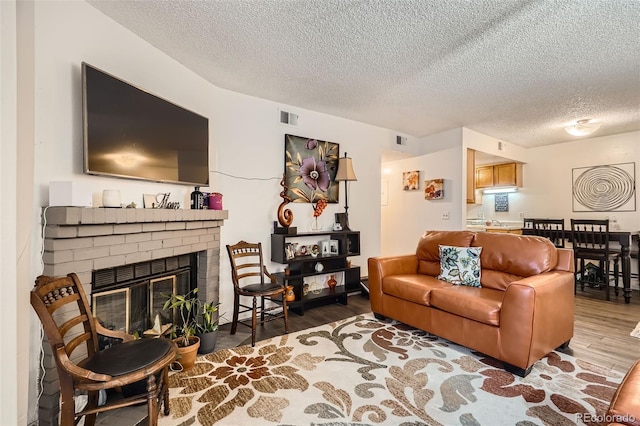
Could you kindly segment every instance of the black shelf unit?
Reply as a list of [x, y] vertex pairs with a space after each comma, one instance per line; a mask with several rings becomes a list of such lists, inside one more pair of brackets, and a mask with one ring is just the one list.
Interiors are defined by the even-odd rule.
[[[348, 265], [350, 257], [360, 255], [360, 231], [324, 231], [322, 232], [306, 232], [293, 235], [287, 234], [271, 234], [271, 261], [286, 265], [290, 275], [280, 272], [274, 274], [277, 280], [285, 285], [293, 286], [296, 297], [295, 301], [287, 303], [291, 310], [303, 316], [305, 309], [325, 304], [338, 302], [346, 305], [348, 293], [360, 291], [360, 266]], [[317, 256], [307, 255], [288, 258], [286, 249], [288, 244], [308, 244], [309, 239], [317, 243], [322, 240], [332, 240], [337, 242], [338, 251], [334, 254], [318, 254]], [[307, 277], [330, 274], [336, 274], [344, 272], [344, 281], [333, 290], [323, 288], [315, 293], [310, 290], [307, 294], [303, 294], [304, 279]], [[316, 271], [315, 267], [318, 262], [323, 265], [323, 271]]]

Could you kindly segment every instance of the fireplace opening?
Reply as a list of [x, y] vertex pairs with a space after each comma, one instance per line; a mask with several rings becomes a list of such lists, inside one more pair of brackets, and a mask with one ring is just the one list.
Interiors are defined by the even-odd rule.
[[[170, 294], [186, 294], [197, 286], [197, 253], [188, 254], [93, 271], [91, 296], [93, 316], [107, 329], [123, 331], [141, 337], [145, 331], [153, 327], [156, 315], [158, 315], [162, 324], [177, 323], [176, 312], [162, 309], [164, 304]], [[112, 343], [108, 339], [100, 345], [108, 346]]]

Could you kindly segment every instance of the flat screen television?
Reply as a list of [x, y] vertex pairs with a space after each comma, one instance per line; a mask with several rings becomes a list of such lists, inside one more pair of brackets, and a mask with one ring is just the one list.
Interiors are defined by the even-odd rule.
[[82, 70], [84, 160], [84, 172], [88, 174], [201, 186], [207, 186], [209, 181], [208, 154], [208, 118], [195, 113], [140, 89], [95, 67], [83, 62]]

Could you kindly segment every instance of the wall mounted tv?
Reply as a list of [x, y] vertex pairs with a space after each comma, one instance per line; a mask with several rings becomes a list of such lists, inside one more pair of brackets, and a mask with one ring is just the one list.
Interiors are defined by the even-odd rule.
[[208, 119], [138, 88], [83, 62], [82, 67], [84, 158], [84, 172], [88, 174], [203, 186], [207, 186], [209, 179], [208, 156]]

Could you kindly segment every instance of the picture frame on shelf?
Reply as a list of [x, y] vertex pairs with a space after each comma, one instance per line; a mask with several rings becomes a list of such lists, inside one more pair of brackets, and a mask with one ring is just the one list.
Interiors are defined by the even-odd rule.
[[285, 255], [287, 260], [290, 260], [295, 258], [296, 252], [296, 248], [297, 244], [291, 243], [286, 243], [285, 246]]
[[320, 252], [322, 256], [326, 256], [331, 254], [330, 249], [330, 244], [331, 240], [327, 239], [328, 240], [323, 240], [319, 241]]
[[334, 255], [340, 254], [339, 253], [338, 240], [329, 240], [329, 254]]

